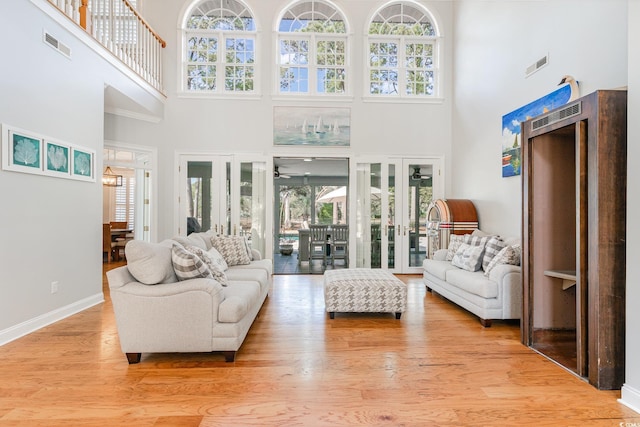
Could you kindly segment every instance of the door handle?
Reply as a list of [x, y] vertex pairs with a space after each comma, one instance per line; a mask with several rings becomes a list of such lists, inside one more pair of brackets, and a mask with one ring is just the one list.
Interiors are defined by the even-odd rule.
[[217, 235], [218, 229], [218, 224], [215, 224], [214, 227], [214, 231]]
[[408, 235], [407, 234], [407, 231], [408, 227], [406, 226], [404, 226], [404, 236]]
[[237, 224], [234, 224], [234, 229], [233, 234], [236, 235], [237, 235]]
[[224, 235], [224, 225], [220, 225], [220, 235]]

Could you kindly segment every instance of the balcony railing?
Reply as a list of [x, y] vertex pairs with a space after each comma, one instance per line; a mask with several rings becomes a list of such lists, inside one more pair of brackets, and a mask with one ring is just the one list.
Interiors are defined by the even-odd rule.
[[89, 33], [101, 44], [157, 90], [163, 93], [162, 58], [162, 50], [166, 45], [165, 41], [159, 36], [139, 14], [128, 0], [47, 0]]

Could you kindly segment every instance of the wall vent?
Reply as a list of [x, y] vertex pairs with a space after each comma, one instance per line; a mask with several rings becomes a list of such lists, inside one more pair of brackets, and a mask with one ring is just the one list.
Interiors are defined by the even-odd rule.
[[581, 114], [581, 102], [579, 101], [558, 110], [540, 117], [541, 118], [536, 119], [531, 122], [531, 130], [534, 131], [545, 126], [547, 126], [565, 119], [571, 117]]
[[548, 54], [538, 60], [533, 64], [526, 68], [525, 73], [525, 78], [528, 77], [536, 72], [548, 64], [549, 60]]
[[56, 38], [46, 31], [44, 31], [43, 36], [43, 41], [48, 45], [54, 49], [68, 58], [71, 58], [71, 50], [68, 46], [61, 42]]

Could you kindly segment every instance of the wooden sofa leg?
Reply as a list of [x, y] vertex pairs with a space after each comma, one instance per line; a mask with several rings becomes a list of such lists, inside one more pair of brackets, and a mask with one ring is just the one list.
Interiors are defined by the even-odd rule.
[[402, 314], [401, 312], [395, 312], [395, 317], [396, 319], [400, 319]]
[[491, 327], [492, 323], [492, 320], [490, 319], [480, 319], [480, 322], [482, 326], [486, 328]]
[[235, 360], [236, 351], [223, 351], [222, 354], [223, 354], [225, 358], [225, 362], [230, 363], [230, 362], [234, 362]]
[[140, 362], [141, 358], [141, 353], [126, 353], [126, 356], [129, 364], [136, 364]]
[[432, 289], [430, 287], [426, 286], [426, 291], [428, 292], [432, 292]]

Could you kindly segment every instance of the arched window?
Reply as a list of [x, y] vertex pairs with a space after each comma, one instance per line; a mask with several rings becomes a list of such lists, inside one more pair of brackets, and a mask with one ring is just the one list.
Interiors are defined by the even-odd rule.
[[305, 0], [294, 3], [284, 12], [278, 22], [277, 57], [278, 94], [334, 95], [344, 95], [348, 93], [348, 70], [347, 66], [348, 50], [347, 24], [343, 14], [330, 2], [319, 0]]
[[369, 23], [368, 38], [368, 86], [364, 92], [371, 96], [408, 98], [435, 97], [438, 91], [438, 35], [436, 26], [429, 12], [418, 4], [406, 1], [389, 3], [376, 12]]
[[204, 0], [195, 4], [188, 12], [183, 26], [184, 36], [184, 66], [182, 87], [186, 92], [219, 94], [228, 93], [254, 93], [256, 89], [256, 24], [252, 13], [245, 4], [237, 0]]

